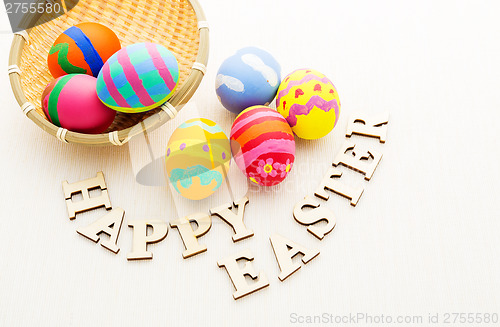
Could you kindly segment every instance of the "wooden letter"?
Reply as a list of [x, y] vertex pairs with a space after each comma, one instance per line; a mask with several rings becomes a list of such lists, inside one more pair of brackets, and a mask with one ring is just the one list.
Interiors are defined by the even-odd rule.
[[[366, 180], [370, 180], [382, 157], [382, 154], [372, 150], [360, 145], [346, 141], [343, 145], [341, 150], [336, 156], [333, 163], [334, 166], [341, 164], [356, 171], [360, 172], [364, 174]], [[366, 162], [371, 159], [372, 159], [371, 164]], [[347, 153], [352, 150], [351, 154]]]
[[[320, 203], [316, 199], [306, 196], [304, 199], [295, 205], [293, 213], [295, 220], [301, 224], [307, 226], [309, 226], [307, 230], [319, 239], [322, 240], [326, 234], [330, 233], [334, 229], [336, 225], [336, 220], [334, 215], [332, 211], [325, 207], [320, 207]], [[328, 223], [323, 227], [311, 226], [321, 221], [325, 221]], [[304, 211], [305, 208], [311, 208], [311, 210]]]
[[294, 264], [292, 259], [298, 254], [302, 254], [302, 261], [305, 265], [320, 254], [319, 250], [313, 249], [309, 249], [303, 246], [285, 238], [277, 234], [275, 234], [270, 237], [270, 241], [277, 260], [279, 266], [281, 271], [278, 277], [280, 281], [284, 281], [288, 277], [294, 273], [301, 268], [301, 264], [298, 262]]
[[[147, 244], [151, 244], [159, 242], [163, 240], [167, 235], [168, 231], [168, 227], [166, 222], [159, 220], [132, 220], [134, 221], [129, 221], [128, 226], [133, 228], [133, 236], [132, 251], [127, 254], [127, 260], [134, 260], [153, 259], [153, 253], [147, 250]], [[152, 231], [149, 236], [147, 232], [148, 227], [152, 227]]]
[[[207, 214], [199, 213], [190, 216], [181, 218], [177, 220], [170, 222], [170, 226], [173, 228], [177, 228], [180, 235], [182, 241], [186, 249], [182, 254], [183, 258], [185, 259], [203, 252], [207, 251], [207, 246], [198, 244], [197, 238], [203, 236], [210, 230], [211, 226], [211, 217]], [[192, 228], [191, 222], [195, 222], [198, 227], [195, 232]]]
[[247, 205], [250, 200], [246, 196], [238, 201], [234, 202], [234, 206], [237, 210], [237, 214], [234, 214], [231, 210], [232, 206], [231, 203], [228, 203], [219, 207], [210, 210], [210, 215], [216, 215], [232, 227], [235, 233], [232, 237], [233, 243], [253, 236], [254, 234], [252, 230], [246, 228], [243, 222], [245, 206]]
[[[236, 255], [230, 256], [218, 261], [217, 263], [220, 269], [224, 266], [236, 290], [232, 295], [235, 300], [269, 286], [267, 278], [263, 272], [257, 274], [254, 269], [251, 262], [255, 259], [250, 250], [245, 250]], [[240, 268], [238, 264], [238, 260], [243, 260], [247, 261], [244, 267]], [[248, 276], [254, 280], [254, 283], [249, 284], [244, 276]]]
[[388, 112], [377, 114], [378, 115], [369, 116], [362, 114], [357, 114], [350, 117], [347, 128], [346, 137], [350, 137], [354, 134], [370, 137], [379, 138], [380, 143], [385, 143], [387, 135], [387, 125], [389, 120], [389, 116]]
[[116, 254], [120, 250], [116, 243], [120, 232], [123, 219], [125, 213], [123, 209], [119, 208], [115, 208], [98, 220], [86, 227], [80, 228], [76, 231], [81, 235], [97, 243], [100, 239], [99, 234], [104, 233], [108, 235], [110, 239], [100, 242], [102, 246]]
[[[111, 209], [111, 205], [103, 174], [102, 172], [98, 172], [96, 177], [71, 184], [65, 181], [62, 184], [69, 216], [70, 219], [75, 219], [76, 214], [98, 208], [104, 206], [107, 210]], [[101, 195], [96, 197], [90, 197], [89, 193], [90, 191], [99, 188], [101, 191]], [[83, 200], [74, 202], [72, 200], [72, 195], [77, 194], [82, 193]]]
[[364, 191], [364, 188], [360, 186], [361, 187], [354, 188], [341, 182], [340, 179], [343, 173], [338, 169], [334, 167], [330, 167], [326, 174], [322, 180], [320, 185], [315, 193], [316, 196], [325, 200], [328, 200], [330, 196], [326, 191], [327, 190], [343, 196], [351, 200], [351, 205], [355, 207]]

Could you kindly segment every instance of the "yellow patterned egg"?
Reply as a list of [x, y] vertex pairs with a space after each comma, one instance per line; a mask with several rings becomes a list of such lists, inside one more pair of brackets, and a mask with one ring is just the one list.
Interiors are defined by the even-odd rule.
[[174, 189], [184, 197], [193, 200], [201, 200], [211, 195], [221, 186], [227, 175], [228, 170], [231, 157], [231, 150], [229, 140], [221, 128], [214, 122], [208, 119], [201, 118], [189, 119], [183, 123], [174, 131], [169, 140], [165, 158], [167, 174], [170, 182]]
[[279, 113], [283, 115], [291, 127], [293, 132], [299, 137], [305, 139], [318, 139], [327, 135], [335, 126], [338, 121], [341, 107], [338, 93], [334, 85], [326, 76], [319, 72], [311, 69], [301, 69], [293, 72], [284, 79], [279, 88], [276, 102], [276, 106]]

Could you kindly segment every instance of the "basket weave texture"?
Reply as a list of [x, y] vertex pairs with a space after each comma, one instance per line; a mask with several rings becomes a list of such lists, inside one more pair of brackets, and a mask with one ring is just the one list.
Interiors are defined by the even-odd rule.
[[[14, 93], [21, 106], [27, 102], [33, 103], [35, 110], [27, 115], [44, 129], [58, 138], [61, 130], [48, 121], [41, 107], [41, 95], [46, 86], [53, 78], [48, 68], [47, 61], [48, 53], [56, 38], [68, 28], [82, 22], [96, 22], [111, 28], [119, 38], [123, 47], [137, 42], [150, 42], [163, 45], [175, 54], [179, 64], [180, 74], [179, 85], [175, 95], [169, 101], [173, 107], [184, 104], [192, 95], [201, 81], [204, 73], [193, 69], [193, 65], [197, 62], [204, 66], [208, 58], [208, 29], [199, 30], [198, 22], [204, 20], [204, 15], [196, 0], [81, 0], [72, 10], [61, 16], [54, 19], [54, 14], [45, 13], [38, 18], [43, 24], [36, 26], [29, 31], [28, 43], [19, 35], [15, 37], [11, 52], [10, 65], [18, 65], [20, 70], [20, 86], [15, 74], [10, 74]], [[120, 131], [120, 139], [128, 139], [133, 125], [141, 124], [142, 129], [154, 129], [171, 118], [158, 108], [147, 113], [137, 114], [118, 113], [114, 122], [107, 132]], [[69, 132], [65, 132], [65, 142], [102, 145], [115, 144], [107, 134], [91, 135]], [[20, 52], [15, 49], [20, 47], [18, 42], [22, 42]], [[157, 115], [156, 119], [152, 119], [152, 115]], [[200, 52], [200, 45], [204, 48]]]

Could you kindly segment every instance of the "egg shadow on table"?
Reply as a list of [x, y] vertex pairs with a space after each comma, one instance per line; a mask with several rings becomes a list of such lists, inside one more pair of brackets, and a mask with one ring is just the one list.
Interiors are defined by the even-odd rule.
[[157, 158], [145, 166], [136, 174], [135, 179], [136, 177], [136, 182], [142, 185], [147, 186], [167, 186], [166, 180], [167, 176], [166, 177], [165, 164], [165, 156]]

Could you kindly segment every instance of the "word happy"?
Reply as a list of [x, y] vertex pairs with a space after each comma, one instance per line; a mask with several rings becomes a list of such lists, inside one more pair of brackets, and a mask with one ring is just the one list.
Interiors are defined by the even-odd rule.
[[[382, 154], [356, 142], [346, 140], [314, 193], [315, 197], [307, 196], [296, 204], [293, 210], [293, 215], [296, 222], [307, 227], [307, 231], [321, 240], [335, 228], [336, 220], [333, 212], [322, 205], [316, 198], [328, 201], [331, 192], [349, 199], [352, 206], [356, 206], [364, 190], [362, 186], [354, 187], [343, 183], [341, 165], [362, 174], [367, 181], [371, 179], [382, 158]], [[109, 238], [100, 242], [103, 247], [116, 254], [120, 251], [117, 243], [125, 213], [122, 208], [112, 208], [103, 173], [98, 172], [96, 177], [71, 184], [63, 182], [63, 187], [69, 218], [74, 220], [78, 213], [104, 207], [110, 212], [86, 227], [77, 228], [77, 233], [95, 242], [99, 242], [101, 233], [106, 234]], [[240, 200], [211, 209], [208, 213], [198, 213], [169, 222], [171, 229], [177, 229], [180, 238], [186, 249], [181, 253], [184, 259], [207, 251], [207, 247], [197, 240], [210, 231], [213, 216], [218, 217], [230, 226], [234, 232], [232, 239], [234, 243], [253, 236], [253, 231], [247, 228], [243, 222], [245, 209], [250, 200], [246, 196]], [[235, 288], [233, 295], [235, 300], [269, 286], [269, 282], [264, 272], [258, 272], [253, 268], [254, 254], [248, 249], [216, 261], [218, 266], [226, 270]], [[132, 249], [127, 255], [127, 260], [144, 260], [153, 258], [153, 253], [147, 250], [148, 244], [157, 243], [166, 238], [168, 231], [168, 225], [164, 220], [128, 220], [128, 225], [133, 231]], [[282, 282], [302, 267], [299, 261], [295, 263], [291, 259], [300, 253], [302, 261], [305, 265], [320, 254], [319, 250], [306, 247], [275, 233], [269, 239], [280, 270], [278, 278]], [[388, 113], [374, 116], [358, 115], [350, 117], [347, 128], [346, 137], [350, 138], [353, 134], [365, 137], [379, 138], [380, 143], [385, 143], [387, 135]], [[97, 189], [101, 191], [99, 196], [90, 196], [90, 191]], [[75, 194], [81, 194], [83, 199], [79, 201], [72, 200]], [[237, 262], [241, 260], [246, 261], [243, 269]], [[247, 281], [246, 276], [251, 277], [252, 281]], [[191, 222], [196, 224], [195, 230]], [[323, 221], [327, 223], [319, 225]]]

